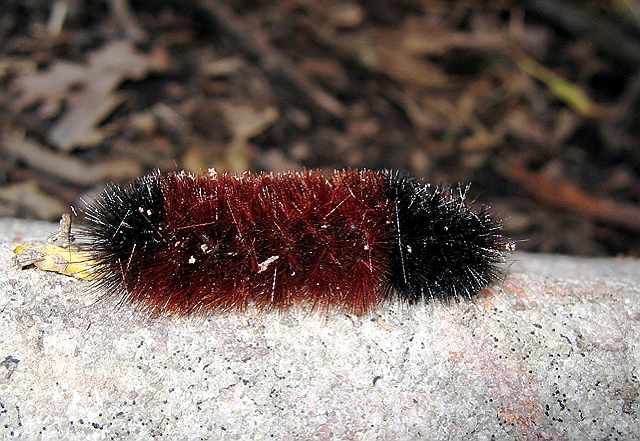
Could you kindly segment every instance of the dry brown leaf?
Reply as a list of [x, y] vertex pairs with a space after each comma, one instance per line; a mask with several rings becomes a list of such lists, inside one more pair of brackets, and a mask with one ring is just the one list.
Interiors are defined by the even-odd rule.
[[475, 151], [488, 150], [496, 147], [503, 140], [505, 131], [504, 129], [500, 128], [489, 130], [482, 124], [475, 119], [470, 126], [473, 130], [472, 135], [464, 139], [461, 143], [461, 149], [468, 151]]
[[407, 82], [422, 87], [442, 87], [449, 84], [449, 78], [443, 71], [434, 64], [404, 49], [402, 45], [402, 36], [394, 33], [374, 33], [367, 31], [361, 31], [348, 40], [340, 43], [342, 49], [352, 53], [365, 65], [374, 70], [383, 72], [400, 82]]
[[221, 152], [223, 150], [223, 146], [218, 146], [209, 144], [205, 148], [201, 145], [195, 145], [187, 147], [181, 159], [181, 166], [183, 169], [197, 173], [202, 173], [211, 168], [223, 170], [229, 170], [228, 166], [225, 161], [224, 156]]
[[213, 77], [226, 76], [234, 73], [244, 66], [245, 63], [243, 59], [238, 57], [229, 57], [227, 58], [217, 59], [213, 61], [206, 63], [203, 67], [203, 73]]
[[540, 145], [547, 145], [550, 141], [550, 130], [546, 127], [525, 108], [514, 108], [509, 113], [501, 125], [509, 133], [520, 140], [534, 142]]
[[403, 82], [408, 82], [414, 85], [427, 88], [436, 87], [445, 87], [450, 85], [450, 78], [438, 67], [433, 63], [415, 56], [407, 52], [401, 51], [393, 45], [382, 45], [377, 48], [377, 53], [379, 58], [380, 66], [384, 72], [398, 81]]
[[484, 50], [507, 50], [509, 42], [503, 34], [485, 31], [465, 32], [456, 32], [430, 22], [422, 18], [407, 19], [401, 29], [385, 33], [394, 41], [398, 42], [402, 50], [417, 55], [443, 55], [451, 50], [460, 48]]
[[279, 113], [275, 107], [269, 107], [259, 110], [251, 106], [241, 104], [223, 103], [221, 106], [229, 129], [232, 133], [232, 140], [228, 146], [226, 162], [230, 170], [237, 171], [247, 170], [250, 166], [249, 161], [248, 143], [249, 139], [261, 133], [273, 124], [279, 118]]
[[62, 99], [67, 98], [68, 109], [54, 126], [49, 134], [49, 140], [55, 145], [64, 150], [69, 150], [75, 147], [94, 145], [102, 140], [105, 135], [95, 126], [111, 113], [123, 99], [113, 92], [124, 79], [140, 79], [151, 69], [155, 68], [167, 61], [155, 52], [148, 56], [137, 52], [129, 41], [114, 41], [90, 54], [87, 65], [81, 65], [59, 61], [50, 69], [44, 72], [36, 72], [19, 78], [13, 88], [23, 93], [17, 104], [21, 109], [40, 100], [45, 101], [40, 113], [46, 116], [55, 115], [59, 110]]
[[356, 54], [361, 62], [371, 68], [382, 71], [400, 82], [407, 82], [420, 87], [446, 87], [452, 83], [452, 78], [443, 71], [440, 67], [424, 58], [425, 55], [442, 55], [455, 48], [469, 48], [481, 50], [507, 50], [509, 42], [500, 34], [485, 32], [452, 32], [422, 19], [407, 19], [400, 29], [389, 31], [361, 31], [347, 40], [339, 43], [341, 48]]
[[437, 130], [447, 126], [448, 122], [447, 118], [438, 111], [426, 108], [410, 93], [403, 92], [399, 99], [412, 123], [418, 128], [424, 130]]
[[2, 79], [10, 73], [14, 74], [21, 75], [31, 72], [37, 68], [37, 64], [34, 60], [28, 59], [9, 57], [5, 55], [0, 60], [0, 79]]
[[365, 17], [365, 12], [362, 7], [354, 3], [339, 3], [333, 5], [327, 9], [328, 15], [328, 21], [333, 25], [340, 28], [353, 28], [361, 25]]
[[39, 110], [41, 117], [50, 117], [58, 113], [62, 101], [67, 95], [70, 89], [75, 85], [81, 82], [85, 77], [86, 69], [79, 65], [62, 61], [60, 61], [44, 72], [37, 71], [26, 74], [16, 79], [14, 85], [14, 89], [22, 93], [16, 104], [19, 111], [39, 101], [43, 103]]
[[123, 156], [132, 160], [148, 168], [164, 170], [172, 170], [177, 168], [177, 161], [175, 155], [175, 144], [164, 136], [154, 134], [145, 137], [139, 141], [132, 141], [128, 139], [115, 139], [111, 144], [114, 156]]
[[78, 146], [90, 147], [100, 143], [104, 138], [106, 133], [96, 127], [98, 123], [107, 117], [123, 100], [122, 96], [111, 95], [106, 91], [94, 86], [84, 93], [73, 95], [68, 98], [69, 110], [65, 115], [51, 130], [48, 137], [53, 144], [64, 150], [69, 150]]
[[259, 156], [258, 160], [260, 168], [267, 170], [278, 172], [283, 172], [291, 170], [296, 170], [301, 168], [300, 164], [296, 163], [285, 155], [281, 150], [275, 149], [270, 149]]
[[57, 219], [64, 210], [63, 204], [53, 197], [42, 192], [35, 181], [26, 181], [1, 187], [0, 188], [0, 201], [14, 205], [33, 213], [34, 217], [45, 220]]
[[88, 186], [104, 180], [129, 178], [137, 176], [142, 172], [141, 165], [134, 161], [123, 159], [124, 160], [113, 159], [104, 161], [94, 164], [90, 164], [70, 156], [53, 152], [35, 143], [24, 138], [24, 134], [14, 131], [9, 131], [0, 141], [0, 149], [12, 157], [23, 161], [35, 169], [40, 170], [75, 184]]
[[449, 84], [447, 75], [434, 64], [404, 49], [402, 45], [402, 35], [386, 32], [374, 32], [370, 30], [365, 30], [352, 33], [348, 39], [341, 38], [329, 27], [322, 27], [314, 26], [314, 30], [319, 38], [334, 46], [339, 51], [355, 58], [362, 64], [372, 70], [384, 73], [400, 82], [405, 82], [424, 87], [441, 87]]
[[274, 107], [268, 107], [260, 110], [248, 105], [227, 103], [222, 103], [221, 106], [226, 120], [235, 140], [241, 140], [245, 141], [261, 133], [275, 122], [279, 116], [278, 110]]

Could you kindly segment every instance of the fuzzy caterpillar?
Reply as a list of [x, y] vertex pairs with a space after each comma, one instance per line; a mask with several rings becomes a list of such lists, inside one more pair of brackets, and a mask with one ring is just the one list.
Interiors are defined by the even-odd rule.
[[124, 186], [110, 185], [84, 208], [85, 223], [77, 233], [80, 248], [91, 255], [94, 284], [109, 295], [118, 296], [152, 315], [186, 315], [242, 309], [250, 303], [264, 309], [283, 309], [303, 302], [322, 309], [333, 308], [364, 315], [385, 300], [398, 300], [413, 304], [427, 300], [471, 296], [500, 279], [500, 265], [513, 247], [485, 206], [475, 209], [466, 202], [466, 187], [437, 187], [395, 171], [345, 170], [326, 176], [318, 171], [265, 174], [256, 173], [191, 175], [186, 173], [150, 174]]

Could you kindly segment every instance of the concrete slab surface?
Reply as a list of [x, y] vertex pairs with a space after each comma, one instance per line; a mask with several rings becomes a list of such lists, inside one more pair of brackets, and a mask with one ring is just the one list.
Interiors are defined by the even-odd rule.
[[300, 310], [279, 313], [221, 314], [199, 319], [149, 319], [125, 306], [96, 302], [85, 282], [33, 269], [20, 270], [11, 266], [12, 246], [24, 240], [42, 240], [57, 228], [53, 224], [0, 219], [0, 440], [420, 440], [640, 440], [640, 261], [629, 259], [594, 259], [516, 254], [505, 283], [487, 290], [473, 301], [412, 307], [390, 304], [363, 318], [338, 314], [319, 316]]

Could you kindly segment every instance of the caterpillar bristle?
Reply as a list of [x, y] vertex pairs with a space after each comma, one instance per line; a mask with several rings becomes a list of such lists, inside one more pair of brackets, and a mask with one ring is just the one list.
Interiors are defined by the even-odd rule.
[[501, 234], [501, 226], [484, 206], [476, 209], [466, 201], [467, 187], [436, 187], [396, 171], [340, 170], [327, 177], [317, 171], [291, 172], [276, 174], [259, 173], [191, 175], [186, 173], [150, 174], [124, 186], [110, 185], [84, 208], [84, 224], [77, 233], [80, 248], [92, 256], [94, 285], [108, 296], [115, 296], [153, 315], [189, 315], [243, 309], [251, 304], [265, 310], [284, 309], [303, 303], [322, 309], [336, 309], [364, 315], [384, 301], [395, 299], [410, 304], [437, 299], [469, 297], [497, 281], [511, 242]]

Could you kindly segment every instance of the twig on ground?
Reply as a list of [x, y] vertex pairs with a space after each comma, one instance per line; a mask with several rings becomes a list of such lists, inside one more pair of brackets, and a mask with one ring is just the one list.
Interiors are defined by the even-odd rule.
[[640, 231], [640, 206], [632, 205], [594, 196], [581, 189], [571, 182], [565, 179], [548, 177], [543, 174], [529, 171], [523, 162], [512, 162], [500, 168], [501, 173], [524, 188], [536, 199], [550, 206], [570, 210], [583, 216], [615, 225], [634, 231]]

